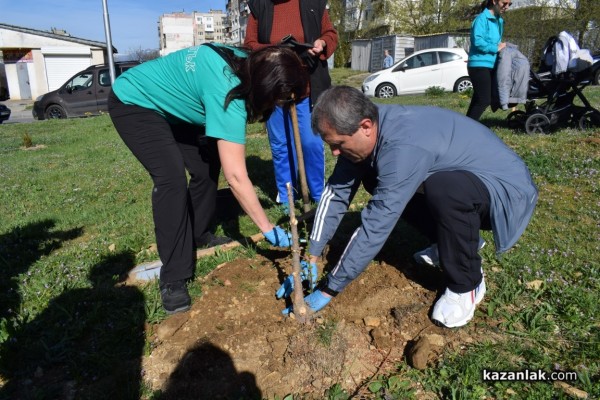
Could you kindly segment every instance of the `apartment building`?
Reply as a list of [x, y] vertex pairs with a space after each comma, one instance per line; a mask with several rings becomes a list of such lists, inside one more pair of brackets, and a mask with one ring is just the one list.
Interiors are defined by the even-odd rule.
[[194, 25], [195, 29], [196, 45], [209, 42], [225, 43], [226, 39], [227, 14], [220, 10], [211, 10], [207, 13], [194, 12]]
[[195, 11], [191, 13], [179, 12], [175, 13], [165, 14], [159, 17], [158, 26], [160, 49], [161, 56], [183, 48], [194, 46], [209, 42], [225, 43], [227, 34], [227, 14], [220, 10], [211, 10], [208, 12], [199, 12]]
[[192, 46], [194, 45], [194, 21], [193, 14], [182, 13], [171, 13], [160, 16], [158, 24], [159, 36], [159, 50], [161, 56], [165, 55], [177, 50]]
[[248, 17], [250, 13], [247, 0], [228, 0], [226, 7], [228, 17], [227, 22], [227, 35], [226, 43], [234, 45], [241, 45], [244, 43]]

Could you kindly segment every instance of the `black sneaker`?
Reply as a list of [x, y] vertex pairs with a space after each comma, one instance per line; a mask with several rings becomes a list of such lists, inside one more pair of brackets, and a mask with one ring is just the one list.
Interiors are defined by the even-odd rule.
[[226, 236], [216, 236], [210, 232], [206, 232], [199, 237], [196, 241], [196, 248], [209, 248], [222, 245], [229, 243], [233, 241], [232, 239]]
[[160, 283], [160, 291], [162, 303], [164, 308], [168, 314], [172, 314], [189, 310], [191, 305], [191, 299], [188, 292], [186, 284], [184, 280], [167, 283]]

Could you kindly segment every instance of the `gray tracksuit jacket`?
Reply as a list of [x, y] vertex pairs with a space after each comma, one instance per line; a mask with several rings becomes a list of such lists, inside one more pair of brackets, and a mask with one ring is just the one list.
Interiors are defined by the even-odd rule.
[[526, 227], [533, 213], [538, 196], [537, 189], [524, 162], [490, 130], [476, 121], [449, 110], [433, 107], [388, 105], [380, 105], [377, 142], [371, 157], [359, 163], [354, 164], [343, 157], [339, 158], [320, 200], [310, 238], [310, 254], [319, 256], [328, 242], [333, 236], [363, 178], [375, 174], [378, 181], [371, 198], [361, 214], [362, 224], [353, 234], [338, 263], [328, 275], [328, 288], [340, 292], [365, 269], [378, 253], [399, 219], [406, 205], [420, 186], [430, 175], [441, 171], [464, 170], [474, 173], [486, 185], [491, 197], [491, 218], [497, 252], [504, 252], [514, 245]]
[[499, 101], [500, 107], [504, 110], [508, 110], [508, 104], [524, 104], [527, 100], [527, 95], [530, 72], [530, 65], [528, 59], [519, 51], [517, 46], [509, 43], [498, 55], [496, 77], [497, 81]]

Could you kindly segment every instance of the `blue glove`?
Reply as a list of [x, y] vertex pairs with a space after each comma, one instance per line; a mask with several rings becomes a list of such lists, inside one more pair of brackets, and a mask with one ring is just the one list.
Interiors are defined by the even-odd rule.
[[[301, 261], [301, 268], [300, 277], [302, 281], [308, 281], [310, 289], [312, 290], [316, 287], [318, 272], [318, 268], [316, 263], [310, 263], [310, 264], [305, 261]], [[294, 288], [294, 282], [293, 275], [289, 274], [285, 279], [283, 283], [277, 291], [276, 296], [279, 300], [283, 297], [289, 297], [292, 292]]]
[[[319, 311], [327, 305], [330, 301], [332, 297], [324, 295], [320, 290], [316, 290], [304, 298], [307, 305], [310, 308], [315, 312]], [[281, 311], [285, 315], [289, 315], [289, 313], [293, 311], [293, 305]]]
[[264, 233], [265, 238], [268, 240], [271, 245], [279, 247], [291, 247], [291, 234], [280, 227], [276, 225], [271, 231]]

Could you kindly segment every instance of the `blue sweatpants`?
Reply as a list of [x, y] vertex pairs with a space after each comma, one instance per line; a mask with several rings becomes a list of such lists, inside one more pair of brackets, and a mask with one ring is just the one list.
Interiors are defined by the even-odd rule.
[[[288, 203], [286, 183], [291, 182], [293, 188], [296, 188], [295, 198], [301, 197], [299, 190], [299, 183], [298, 168], [291, 115], [288, 108], [277, 107], [266, 124], [272, 153], [279, 202]], [[307, 98], [296, 104], [297, 115], [308, 188], [310, 192], [310, 197], [313, 201], [318, 202], [322, 193], [324, 186], [325, 163], [324, 156], [324, 144], [319, 135], [314, 133], [311, 127], [311, 116], [309, 99]]]

